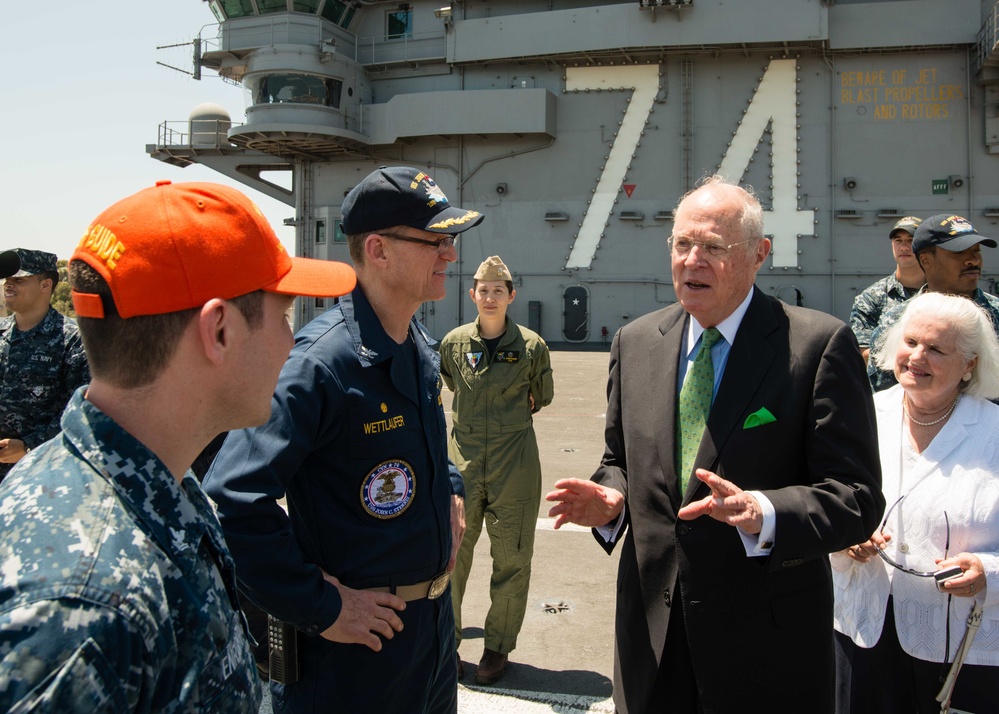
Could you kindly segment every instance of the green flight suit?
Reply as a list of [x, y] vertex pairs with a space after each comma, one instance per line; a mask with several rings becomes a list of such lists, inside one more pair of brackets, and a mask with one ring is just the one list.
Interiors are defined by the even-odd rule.
[[453, 427], [449, 441], [449, 455], [463, 476], [466, 494], [465, 499], [466, 530], [451, 582], [457, 638], [461, 639], [461, 605], [475, 547], [485, 519], [493, 561], [490, 589], [491, 603], [485, 624], [485, 647], [504, 654], [513, 650], [526, 612], [537, 517], [541, 498], [541, 470], [529, 396], [533, 396], [534, 412], [551, 403], [554, 391], [548, 346], [539, 335], [518, 325], [506, 316], [506, 330], [491, 357], [479, 333], [479, 321], [455, 328], [441, 341], [441, 377], [454, 394], [452, 411]]

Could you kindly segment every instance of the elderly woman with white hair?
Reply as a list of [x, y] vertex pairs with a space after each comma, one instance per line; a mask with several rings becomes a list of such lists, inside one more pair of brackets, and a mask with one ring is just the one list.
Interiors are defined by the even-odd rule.
[[831, 556], [834, 578], [837, 643], [837, 712], [941, 712], [941, 702], [967, 712], [999, 712], [999, 529], [999, 407], [985, 400], [999, 398], [999, 346], [991, 320], [970, 299], [929, 292], [911, 300], [900, 321], [887, 332], [872, 357], [880, 368], [893, 371], [899, 384], [875, 395], [884, 494], [888, 505], [882, 526], [868, 540]]

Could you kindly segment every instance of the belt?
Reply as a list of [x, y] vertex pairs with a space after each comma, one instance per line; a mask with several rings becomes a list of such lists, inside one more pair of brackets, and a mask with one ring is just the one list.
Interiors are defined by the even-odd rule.
[[393, 587], [387, 586], [363, 588], [364, 591], [375, 592], [393, 593], [407, 602], [423, 599], [433, 600], [438, 598], [446, 591], [451, 576], [451, 572], [442, 572], [430, 580], [418, 583]]

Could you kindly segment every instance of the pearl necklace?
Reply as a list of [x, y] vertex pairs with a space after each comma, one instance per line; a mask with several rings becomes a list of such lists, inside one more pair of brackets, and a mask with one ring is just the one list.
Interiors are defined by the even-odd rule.
[[961, 396], [959, 392], [957, 396], [945, 414], [939, 418], [935, 420], [927, 422], [921, 422], [912, 417], [908, 410], [906, 397], [903, 394], [903, 410], [907, 418], [916, 425], [926, 427], [935, 425], [943, 421], [948, 418], [955, 408]]

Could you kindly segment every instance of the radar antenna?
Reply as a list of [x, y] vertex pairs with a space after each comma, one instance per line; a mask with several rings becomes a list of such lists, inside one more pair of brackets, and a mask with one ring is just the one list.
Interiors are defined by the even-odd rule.
[[199, 37], [189, 42], [166, 45], [155, 47], [159, 50], [188, 46], [189, 45], [193, 46], [193, 53], [192, 57], [193, 71], [189, 71], [160, 61], [156, 61], [157, 64], [191, 76], [196, 80], [201, 80], [202, 39]]

